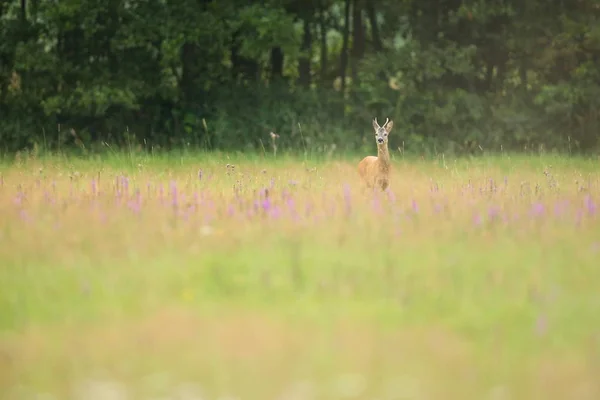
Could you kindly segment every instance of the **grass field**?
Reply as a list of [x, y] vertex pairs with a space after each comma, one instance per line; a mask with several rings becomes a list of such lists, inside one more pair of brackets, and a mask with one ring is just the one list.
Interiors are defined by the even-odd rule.
[[4, 162], [0, 169], [0, 397], [10, 399], [248, 399], [252, 400], [367, 399], [600, 399], [600, 161], [573, 158], [501, 156], [469, 159], [395, 160], [391, 188], [386, 194], [362, 192], [354, 160], [309, 161], [220, 155], [177, 157], [112, 157], [88, 160], [47, 157]]

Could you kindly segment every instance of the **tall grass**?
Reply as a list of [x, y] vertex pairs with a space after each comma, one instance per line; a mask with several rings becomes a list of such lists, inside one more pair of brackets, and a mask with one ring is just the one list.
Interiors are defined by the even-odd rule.
[[527, 399], [597, 398], [599, 394], [600, 274], [599, 171], [595, 161], [554, 157], [487, 157], [468, 159], [394, 160], [391, 189], [384, 193], [365, 192], [358, 179], [355, 159], [305, 159], [217, 154], [156, 156], [114, 155], [96, 159], [49, 156], [5, 162], [0, 169], [0, 391], [9, 399], [28, 399], [43, 394], [57, 399], [178, 398], [200, 398], [281, 399], [396, 399], [400, 398], [461, 399], [504, 398]]

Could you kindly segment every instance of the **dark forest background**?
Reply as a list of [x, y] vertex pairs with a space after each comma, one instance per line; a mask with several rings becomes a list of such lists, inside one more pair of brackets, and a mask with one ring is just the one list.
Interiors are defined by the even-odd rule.
[[457, 154], [485, 149], [493, 151], [539, 149], [575, 152], [598, 150], [600, 127], [600, 0], [305, 0], [0, 0], [0, 148], [9, 152], [34, 146], [50, 149], [74, 147], [88, 150], [108, 145], [153, 149], [187, 146], [230, 151], [269, 148], [271, 131], [280, 134], [279, 148], [351, 151], [373, 147], [371, 121], [376, 115], [381, 123], [389, 116], [395, 123], [390, 146], [417, 153], [442, 152]]

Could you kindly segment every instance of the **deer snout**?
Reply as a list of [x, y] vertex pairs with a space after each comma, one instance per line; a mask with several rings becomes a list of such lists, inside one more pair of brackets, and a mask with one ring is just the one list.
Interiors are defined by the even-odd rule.
[[383, 138], [379, 137], [378, 139], [377, 137], [377, 141], [379, 144], [383, 144], [384, 140]]

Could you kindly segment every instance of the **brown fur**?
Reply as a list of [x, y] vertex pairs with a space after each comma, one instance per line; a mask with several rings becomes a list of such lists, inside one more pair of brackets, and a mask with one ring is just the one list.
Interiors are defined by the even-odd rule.
[[373, 124], [375, 130], [376, 138], [380, 137], [384, 138], [384, 143], [377, 143], [378, 155], [376, 156], [368, 156], [362, 159], [358, 165], [358, 173], [366, 184], [368, 188], [378, 187], [382, 190], [386, 190], [389, 186], [390, 182], [390, 174], [391, 168], [387, 137], [393, 126], [393, 121], [386, 122], [383, 127], [380, 127], [374, 119]]

